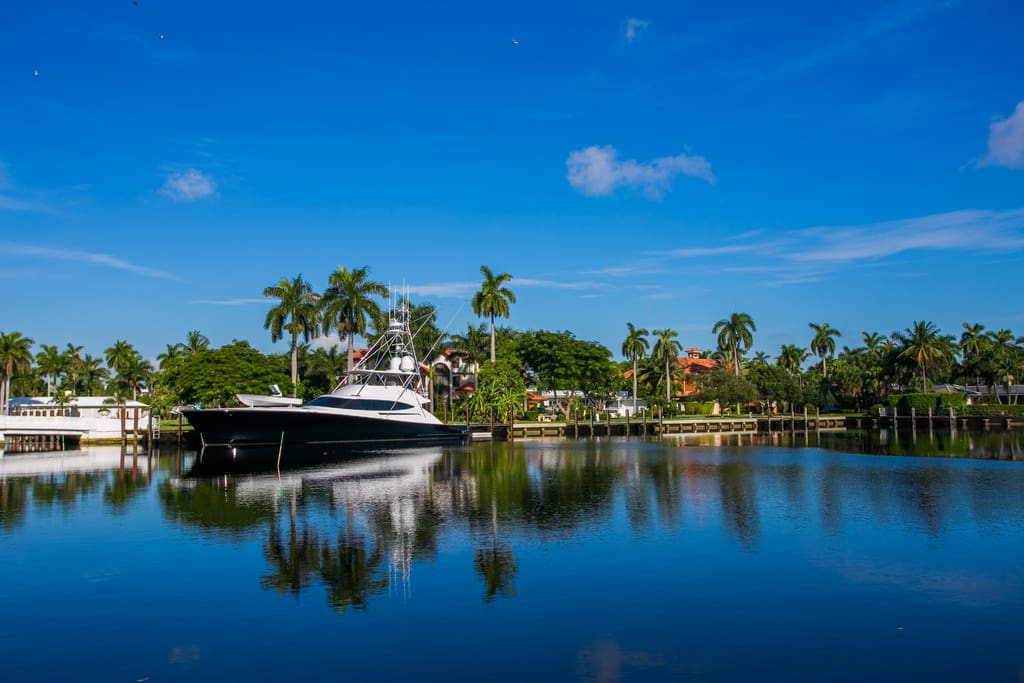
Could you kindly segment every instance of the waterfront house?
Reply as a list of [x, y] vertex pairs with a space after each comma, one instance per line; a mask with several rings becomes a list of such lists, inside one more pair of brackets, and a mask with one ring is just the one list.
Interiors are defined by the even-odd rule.
[[129, 433], [145, 433], [148, 429], [150, 413], [148, 405], [134, 400], [119, 400], [106, 396], [90, 397], [65, 397], [60, 400], [54, 397], [17, 397], [9, 400], [7, 414], [0, 416], [0, 441], [6, 441], [7, 436], [32, 437], [64, 437], [83, 443], [109, 441], [119, 441], [125, 431]]

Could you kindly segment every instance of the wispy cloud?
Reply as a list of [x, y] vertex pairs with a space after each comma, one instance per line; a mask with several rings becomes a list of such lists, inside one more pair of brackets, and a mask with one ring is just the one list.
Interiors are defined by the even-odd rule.
[[726, 254], [732, 254], [752, 251], [763, 248], [763, 245], [747, 244], [749, 245], [737, 245], [714, 247], [691, 247], [681, 248], [659, 253], [669, 256], [680, 257], [702, 257]]
[[567, 282], [562, 282], [539, 279], [513, 278], [511, 284], [518, 286], [536, 287], [562, 289], [576, 290], [585, 289], [590, 289], [600, 286], [596, 283], [591, 281]]
[[409, 292], [413, 295], [427, 297], [464, 298], [470, 296], [479, 289], [480, 285], [478, 282], [450, 282], [446, 283], [434, 283], [418, 285], [408, 285]]
[[997, 118], [990, 124], [987, 155], [978, 162], [978, 166], [1001, 166], [1013, 169], [1024, 169], [1024, 101], [1020, 101], [1017, 105], [1013, 114], [1007, 118]]
[[0, 241], [0, 253], [19, 256], [68, 261], [98, 265], [126, 271], [153, 278], [172, 280], [179, 280], [176, 276], [167, 272], [131, 263], [112, 255], [100, 253], [48, 247], [4, 241]]
[[166, 177], [164, 183], [159, 192], [163, 195], [175, 201], [184, 202], [189, 202], [210, 197], [216, 193], [216, 183], [212, 177], [195, 169], [189, 169], [184, 171], [172, 173]]
[[190, 304], [199, 305], [234, 306], [271, 303], [271, 299], [267, 298], [240, 298], [236, 299], [216, 300], [194, 300], [189, 302]]
[[647, 29], [650, 25], [650, 21], [648, 20], [631, 17], [626, 19], [625, 26], [625, 36], [628, 43], [632, 43], [637, 37], [640, 31]]
[[806, 262], [828, 262], [839, 263], [885, 257], [912, 250], [964, 250], [973, 252], [999, 250], [1015, 250], [1024, 248], [1024, 208], [1006, 211], [990, 211], [966, 210], [859, 226], [813, 228], [799, 232], [795, 248], [785, 255], [792, 260]]
[[828, 41], [827, 46], [812, 52], [788, 63], [783, 71], [797, 71], [815, 67], [849, 55], [858, 55], [869, 45], [883, 37], [900, 31], [920, 21], [931, 14], [949, 7], [953, 3], [931, 0], [909, 0], [885, 5], [884, 10], [865, 21], [855, 26], [845, 34]]
[[620, 187], [639, 188], [650, 199], [658, 199], [670, 190], [674, 176], [681, 175], [700, 178], [712, 184], [717, 182], [709, 163], [702, 156], [693, 156], [683, 153], [676, 156], [658, 158], [645, 163], [634, 160], [619, 160], [615, 149], [611, 145], [589, 147], [571, 152], [566, 162], [569, 182], [580, 193], [589, 196], [608, 196]]

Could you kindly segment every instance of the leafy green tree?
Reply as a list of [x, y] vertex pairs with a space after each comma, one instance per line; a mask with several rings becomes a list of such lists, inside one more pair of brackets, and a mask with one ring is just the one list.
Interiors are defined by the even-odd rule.
[[666, 328], [659, 330], [652, 330], [656, 340], [652, 353], [652, 360], [656, 360], [659, 368], [664, 368], [663, 378], [666, 394], [665, 398], [667, 405], [672, 406], [671, 389], [676, 372], [679, 366], [678, 358], [682, 348], [680, 343], [676, 338], [679, 334], [674, 330]]
[[508, 273], [495, 274], [485, 265], [481, 265], [480, 270], [484, 277], [481, 288], [474, 296], [472, 300], [472, 309], [475, 315], [490, 319], [491, 352], [490, 357], [491, 362], [495, 362], [496, 358], [495, 335], [495, 326], [494, 321], [496, 317], [508, 318], [510, 314], [510, 305], [516, 302], [515, 294], [503, 284], [512, 280], [512, 276]]
[[825, 322], [820, 325], [809, 323], [809, 327], [816, 332], [810, 344], [811, 351], [817, 355], [821, 361], [822, 373], [823, 378], [827, 379], [828, 375], [827, 370], [826, 357], [830, 357], [834, 354], [836, 347], [835, 339], [841, 336], [841, 331], [831, 327], [829, 323]]
[[354, 363], [354, 339], [356, 335], [362, 336], [367, 333], [369, 322], [383, 318], [383, 313], [375, 298], [389, 296], [389, 289], [383, 284], [369, 279], [369, 269], [365, 266], [350, 270], [340, 265], [337, 270], [331, 274], [321, 303], [323, 332], [328, 333], [336, 330], [347, 341], [347, 366], [350, 373]]
[[481, 367], [477, 377], [477, 390], [469, 397], [468, 402], [472, 419], [479, 421], [489, 421], [492, 408], [495, 418], [502, 422], [513, 422], [517, 413], [522, 411], [527, 397], [524, 379], [516, 366], [504, 358], [495, 364], [488, 361]]
[[705, 380], [702, 392], [702, 400], [716, 400], [722, 405], [736, 405], [738, 413], [740, 404], [746, 404], [758, 400], [758, 391], [756, 386], [745, 377], [737, 377], [726, 368], [720, 366], [715, 368]]
[[284, 365], [279, 356], [267, 356], [252, 348], [245, 341], [237, 341], [224, 347], [199, 352], [189, 357], [180, 365], [165, 372], [162, 381], [170, 390], [179, 404], [200, 404], [206, 406], [234, 405], [236, 393], [263, 393], [270, 384], [286, 385], [288, 380]]
[[[290, 333], [291, 374], [293, 397], [297, 396], [298, 374], [298, 358], [297, 347], [300, 334], [308, 344], [311, 334], [317, 329], [318, 319], [318, 302], [320, 297], [312, 289], [309, 283], [303, 280], [301, 274], [292, 279], [282, 278], [277, 284], [265, 288], [263, 296], [277, 299], [279, 303], [268, 311], [263, 328], [271, 330], [271, 338], [274, 343], [283, 338], [283, 331]], [[265, 391], [265, 385], [256, 391]]]
[[309, 364], [309, 371], [318, 375], [324, 379], [323, 387], [329, 390], [339, 382], [347, 367], [346, 357], [340, 353], [337, 346], [332, 346], [328, 348], [318, 348], [310, 355]]
[[35, 340], [23, 336], [20, 332], [15, 331], [8, 333], [0, 332], [0, 370], [2, 370], [2, 386], [0, 386], [0, 411], [7, 413], [9, 408], [8, 403], [11, 398], [10, 392], [11, 382], [16, 373], [30, 371], [33, 358], [31, 350]]
[[[565, 418], [570, 418], [578, 394], [595, 406], [613, 390], [620, 377], [617, 366], [610, 360], [611, 352], [600, 344], [576, 339], [571, 332], [558, 332], [538, 331], [523, 335], [518, 347], [519, 355], [539, 388], [555, 392], [554, 403], [559, 405]], [[560, 390], [565, 392], [559, 400], [557, 394]]]
[[752, 365], [747, 374], [747, 379], [752, 383], [765, 407], [765, 411], [770, 414], [774, 403], [784, 403], [792, 405], [801, 399], [801, 389], [798, 381], [793, 375], [782, 367], [764, 364]]
[[649, 347], [649, 343], [646, 337], [649, 333], [646, 329], [636, 329], [632, 323], [627, 323], [628, 334], [622, 344], [622, 353], [625, 358], [632, 362], [632, 391], [633, 411], [634, 415], [637, 408], [638, 360], [645, 358]]
[[745, 352], [752, 346], [753, 334], [757, 329], [750, 315], [746, 313], [733, 312], [729, 318], [718, 321], [712, 328], [712, 332], [718, 335], [718, 344], [720, 349], [730, 352], [734, 374], [738, 377], [741, 371], [741, 352]]

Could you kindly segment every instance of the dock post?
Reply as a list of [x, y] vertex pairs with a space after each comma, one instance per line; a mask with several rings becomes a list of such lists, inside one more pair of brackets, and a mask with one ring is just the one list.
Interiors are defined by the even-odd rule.
[[626, 437], [630, 437], [630, 414], [628, 410], [626, 412], [625, 433]]

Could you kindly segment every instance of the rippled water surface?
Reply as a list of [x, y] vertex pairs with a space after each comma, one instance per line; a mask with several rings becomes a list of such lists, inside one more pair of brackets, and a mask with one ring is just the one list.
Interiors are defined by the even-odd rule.
[[114, 448], [68, 454], [7, 456], [0, 461], [0, 657], [4, 680], [91, 681], [371, 680], [764, 681], [1021, 681], [1024, 676], [1024, 472], [1021, 434], [941, 435], [846, 434], [650, 440], [526, 441], [387, 453], [309, 469], [268, 475], [195, 479], [184, 476], [196, 454], [125, 454]]

